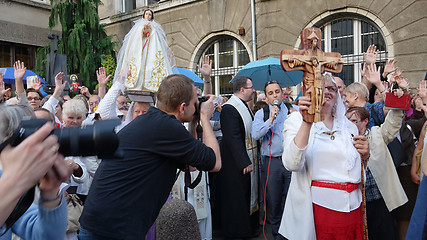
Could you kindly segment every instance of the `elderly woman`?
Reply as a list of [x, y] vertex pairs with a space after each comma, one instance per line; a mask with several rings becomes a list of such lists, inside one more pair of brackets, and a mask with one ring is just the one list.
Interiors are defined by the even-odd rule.
[[370, 158], [367, 166], [365, 187], [366, 191], [367, 215], [367, 220], [369, 232], [369, 239], [396, 239], [398, 234], [391, 211], [406, 203], [408, 199], [399, 180], [391, 155], [387, 147], [388, 144], [398, 135], [403, 116], [403, 111], [399, 110], [390, 110], [381, 126], [374, 126], [370, 129], [367, 128], [369, 117], [369, 112], [363, 107], [353, 107], [348, 109], [346, 116], [351, 121], [358, 127], [359, 134], [367, 137], [370, 147]]
[[[97, 157], [93, 156], [88, 157], [70, 156], [65, 156], [65, 160], [72, 166], [73, 170], [73, 174], [71, 178], [70, 186], [76, 186], [77, 188], [76, 193], [80, 199], [84, 202], [88, 194], [89, 189], [92, 181], [92, 177], [94, 174], [99, 164]], [[79, 98], [74, 98], [63, 103], [62, 119], [63, 117], [63, 124], [65, 128], [72, 127], [80, 127], [85, 119], [88, 112], [87, 107], [87, 103], [83, 100]], [[67, 233], [67, 239], [77, 239], [77, 232], [73, 232], [71, 233]]]
[[[117, 119], [119, 114], [118, 107], [119, 103], [117, 101], [118, 97], [123, 97], [126, 99], [124, 96], [120, 96], [120, 93], [124, 91], [125, 86], [123, 77], [119, 77], [113, 84], [112, 86], [104, 97], [100, 102], [97, 110], [103, 120], [113, 119]], [[122, 124], [116, 127], [117, 132], [121, 130], [125, 126], [137, 117], [147, 112], [149, 108], [152, 104], [145, 102], [132, 102], [126, 114], [122, 120]]]
[[[362, 239], [363, 235], [362, 212], [362, 195], [360, 185], [362, 178], [361, 172], [362, 168], [361, 160], [366, 161], [369, 156], [368, 143], [365, 137], [358, 135], [358, 128], [345, 117], [345, 109], [336, 84], [330, 75], [325, 75], [323, 79], [325, 84], [324, 101], [322, 111], [322, 121], [313, 123], [305, 121], [299, 112], [292, 113], [284, 123], [284, 149], [282, 157], [283, 164], [289, 171], [293, 171], [291, 181], [280, 228], [279, 233], [289, 239]], [[305, 96], [299, 98], [299, 110], [307, 110], [311, 103], [310, 98]]]
[[[91, 180], [89, 175], [94, 175], [94, 172], [91, 174], [86, 167], [97, 162], [96, 157], [88, 157], [66, 156], [65, 158], [68, 163], [73, 166], [74, 172], [73, 171], [71, 186], [77, 186], [77, 193], [82, 200], [84, 201], [88, 193], [90, 185]], [[63, 104], [63, 124], [65, 128], [72, 127], [80, 127], [83, 121], [85, 120], [87, 112], [86, 103], [79, 99], [71, 99]]]
[[[12, 232], [24, 239], [64, 239], [67, 223], [67, 208], [63, 194], [59, 189], [61, 182], [67, 179], [71, 174], [71, 169], [63, 160], [63, 156], [57, 153], [58, 147], [56, 136], [48, 136], [54, 128], [52, 124], [45, 124], [42, 128], [30, 136], [16, 147], [7, 146], [1, 151], [0, 158], [2, 166], [2, 170], [0, 170], [0, 194], [2, 197], [0, 203], [0, 240], [11, 239]], [[12, 136], [14, 130], [18, 127], [23, 117], [32, 117], [34, 116], [31, 110], [23, 106], [10, 106], [0, 105], [0, 138], [2, 143]], [[37, 181], [39, 182], [40, 196], [38, 205], [32, 204], [18, 220], [10, 225], [6, 220], [19, 200], [22, 194], [34, 186]]]

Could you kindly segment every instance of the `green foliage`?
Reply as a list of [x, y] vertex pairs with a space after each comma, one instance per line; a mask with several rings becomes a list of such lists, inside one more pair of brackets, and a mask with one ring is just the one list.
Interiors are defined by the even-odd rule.
[[37, 49], [36, 58], [36, 65], [34, 71], [35, 73], [45, 79], [46, 79], [46, 66], [47, 60], [46, 56], [50, 51], [50, 43], [48, 43], [45, 47], [41, 47]]
[[107, 84], [107, 88], [109, 88], [112, 86], [113, 82], [113, 78], [115, 73], [116, 67], [116, 59], [111, 55], [107, 55], [102, 58], [101, 64], [106, 70], [106, 74], [107, 76], [110, 75], [112, 76], [109, 80]]
[[[97, 9], [101, 2], [98, 0], [51, 0], [52, 9], [49, 19], [49, 27], [52, 28], [56, 26], [60, 23], [62, 27], [62, 36], [58, 43], [58, 53], [67, 55], [68, 74], [79, 73], [83, 86], [87, 86], [92, 91], [97, 84], [96, 75], [96, 71], [101, 65], [101, 59], [105, 56], [110, 55], [114, 59], [115, 56], [114, 47], [116, 43], [112, 41], [112, 36], [107, 36], [103, 25], [100, 24]], [[45, 66], [46, 58], [43, 66], [43, 59], [37, 67], [41, 69]], [[44, 58], [47, 54], [40, 54]], [[48, 48], [45, 46], [44, 51], [46, 52]]]

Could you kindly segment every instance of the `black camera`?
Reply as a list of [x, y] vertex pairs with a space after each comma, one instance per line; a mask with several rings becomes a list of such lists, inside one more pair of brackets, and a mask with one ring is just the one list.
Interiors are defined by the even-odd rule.
[[[107, 158], [120, 157], [121, 153], [116, 151], [119, 145], [119, 140], [114, 130], [115, 126], [120, 125], [120, 120], [106, 120], [102, 121], [97, 121], [92, 125], [77, 127], [73, 127], [53, 130], [51, 134], [57, 136], [59, 145], [60, 145], [58, 152], [65, 156], [97, 156], [100, 158]], [[18, 128], [13, 135], [0, 145], [0, 153], [6, 145], [11, 144], [12, 146], [16, 146], [44, 125], [48, 121], [44, 119], [32, 119], [28, 120], [23, 120]]]
[[208, 101], [209, 97], [208, 99], [206, 96], [199, 96], [198, 99], [198, 107], [197, 107], [194, 115], [199, 116], [200, 116], [200, 112], [202, 103]]

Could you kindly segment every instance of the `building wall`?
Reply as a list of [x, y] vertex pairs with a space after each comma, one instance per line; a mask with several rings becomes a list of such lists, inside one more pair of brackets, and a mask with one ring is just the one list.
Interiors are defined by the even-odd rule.
[[[281, 50], [285, 48], [295, 48], [299, 42], [299, 34], [302, 29], [318, 24], [320, 20], [332, 16], [337, 13], [346, 14], [346, 12], [360, 14], [375, 22], [381, 30], [388, 46], [388, 50], [397, 61], [397, 64], [415, 88], [417, 82], [424, 77], [427, 67], [425, 61], [427, 57], [427, 1], [405, 0], [363, 0], [353, 1], [331, 0], [270, 0], [264, 1], [256, 0], [257, 55], [259, 60], [268, 57], [278, 57]], [[195, 69], [195, 59], [207, 37], [216, 34], [227, 33], [237, 35], [239, 27], [244, 27], [246, 31], [245, 35], [238, 38], [248, 49], [252, 45], [250, 0], [168, 0], [150, 6], [155, 12], [155, 18], [163, 27], [167, 35], [168, 42], [175, 55], [178, 67], [182, 67]], [[104, 22], [108, 24], [107, 28], [108, 34], [116, 34], [116, 40], [121, 42], [132, 25], [132, 21], [140, 18], [145, 7], [141, 7], [130, 12], [116, 15], [104, 16]]]
[[[397, 64], [403, 71], [404, 76], [408, 78], [411, 82], [412, 87], [416, 87], [419, 80], [423, 79], [427, 70], [427, 27], [427, 1], [421, 1], [411, 0], [407, 1], [401, 0], [372, 0], [364, 1], [318, 0], [314, 1], [304, 0], [297, 1], [293, 0], [286, 0], [276, 1], [273, 0], [264, 2], [257, 2], [258, 53], [261, 59], [268, 56], [277, 56], [281, 49], [295, 46], [299, 33], [303, 28], [312, 26], [316, 24], [315, 19], [321, 19], [336, 13], [348, 11], [350, 13], [359, 13], [374, 21], [381, 30], [388, 45], [388, 50], [397, 61]], [[266, 35], [261, 38], [260, 35]]]
[[50, 13], [50, 5], [35, 2], [27, 0], [17, 0], [13, 1], [1, 1], [0, 4], [0, 41], [4, 41], [14, 43], [25, 44], [35, 46], [43, 46], [50, 41], [46, 36], [51, 32], [57, 32], [61, 29], [56, 27], [53, 31], [48, 29], [48, 21]]

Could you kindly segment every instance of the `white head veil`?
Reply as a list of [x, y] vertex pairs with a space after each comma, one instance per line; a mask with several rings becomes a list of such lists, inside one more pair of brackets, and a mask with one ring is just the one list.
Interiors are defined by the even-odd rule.
[[[342, 139], [344, 139], [345, 148], [346, 152], [346, 162], [345, 166], [346, 170], [350, 170], [354, 167], [357, 162], [360, 162], [360, 155], [357, 151], [353, 144], [352, 136], [352, 126], [354, 129], [354, 124], [350, 121], [349, 121], [345, 115], [346, 113], [346, 108], [341, 98], [340, 92], [337, 91], [336, 101], [334, 105], [335, 113], [333, 113], [335, 119], [333, 124], [338, 124], [338, 128], [343, 130], [339, 133], [342, 135]], [[337, 84], [333, 77], [329, 72], [325, 72], [324, 76], [328, 77], [334, 84], [337, 88]]]
[[[134, 34], [142, 34], [145, 25], [149, 24], [156, 29], [157, 34], [159, 34], [159, 39], [162, 43], [163, 46], [168, 46], [167, 41], [166, 35], [162, 27], [157, 21], [153, 20], [149, 21], [143, 18], [140, 19], [133, 22], [136, 23], [126, 35], [123, 41], [122, 47], [121, 47], [117, 56], [117, 65], [114, 77], [114, 81], [116, 81], [124, 76], [126, 76], [129, 69], [129, 60], [124, 59], [125, 54], [129, 44], [131, 44], [128, 39]], [[171, 66], [176, 66], [175, 58], [171, 49], [167, 47], [167, 56]]]

